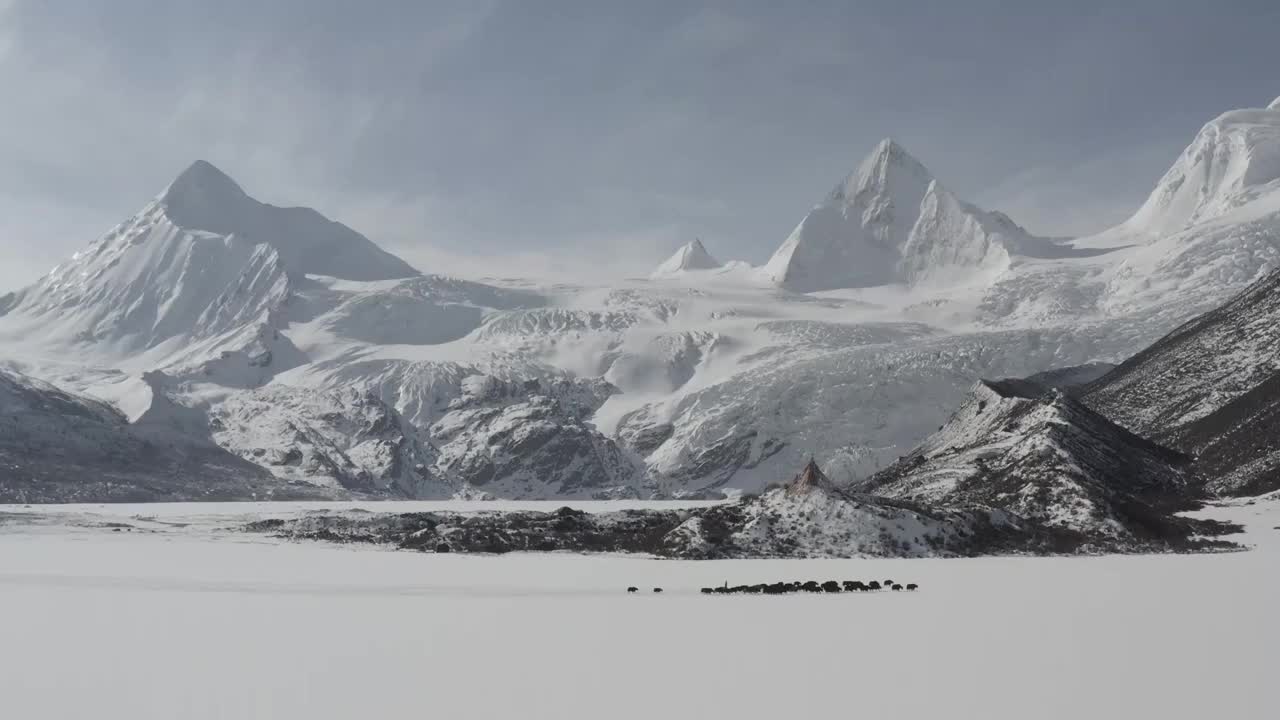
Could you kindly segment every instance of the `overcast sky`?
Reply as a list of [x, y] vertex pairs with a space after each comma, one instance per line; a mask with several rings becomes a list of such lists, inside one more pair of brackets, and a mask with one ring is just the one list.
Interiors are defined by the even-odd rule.
[[22, 286], [138, 209], [197, 157], [212, 161], [263, 202], [311, 205], [431, 272], [575, 271], [583, 266], [638, 275], [696, 235], [720, 258], [763, 262], [806, 212], [884, 136], [896, 138], [958, 194], [1046, 234], [1078, 234], [1105, 227], [1131, 212], [1202, 124], [1227, 108], [1264, 106], [1280, 93], [1280, 2], [992, 2], [633, 2], [313, 0], [0, 0], [0, 290]]

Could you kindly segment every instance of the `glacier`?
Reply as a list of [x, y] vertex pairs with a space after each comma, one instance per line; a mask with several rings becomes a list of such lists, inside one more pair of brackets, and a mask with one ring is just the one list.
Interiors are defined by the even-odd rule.
[[142, 210], [28, 288], [0, 298], [0, 363], [18, 373], [112, 405], [131, 424], [162, 417], [284, 481], [319, 492], [414, 498], [681, 497], [760, 490], [814, 457], [837, 483], [853, 482], [888, 467], [945, 422], [980, 377], [1017, 377], [1085, 363], [1117, 363], [1280, 265], [1280, 107], [1232, 110], [1206, 124], [1129, 221], [1087, 238], [1037, 237], [1000, 211], [982, 209], [954, 195], [899, 143], [886, 139], [807, 215], [764, 265], [718, 261], [695, 240], [644, 279], [575, 284], [484, 278], [459, 279], [412, 268], [355, 231], [309, 210], [261, 204], [209, 163], [196, 162]]

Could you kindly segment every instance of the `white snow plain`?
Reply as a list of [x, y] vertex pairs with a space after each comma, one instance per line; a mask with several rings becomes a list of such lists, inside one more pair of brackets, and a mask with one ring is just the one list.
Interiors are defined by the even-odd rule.
[[[306, 504], [0, 507], [0, 705], [12, 718], [344, 718], [368, 717], [521, 718], [750, 718], [868, 716], [886, 718], [1271, 718], [1277, 708], [1272, 675], [1280, 663], [1280, 557], [1280, 496], [1213, 507], [1207, 514], [1247, 524], [1248, 553], [1054, 558], [1011, 557], [963, 560], [679, 561], [560, 554], [489, 556], [432, 555], [355, 546], [291, 543], [224, 530], [232, 520], [307, 511]], [[701, 585], [813, 578], [894, 580], [920, 583], [920, 592], [808, 596], [701, 596]], [[114, 532], [108, 523], [126, 523], [135, 529]]]

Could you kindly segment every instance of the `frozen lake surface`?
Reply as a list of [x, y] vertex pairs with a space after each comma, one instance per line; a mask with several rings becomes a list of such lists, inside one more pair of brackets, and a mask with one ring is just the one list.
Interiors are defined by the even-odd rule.
[[[286, 543], [223, 529], [245, 517], [279, 517], [316, 508], [353, 505], [373, 510], [619, 507], [593, 503], [367, 503], [0, 507], [0, 696], [7, 718], [362, 718], [684, 718], [877, 717], [886, 718], [1275, 717], [1274, 669], [1280, 666], [1280, 498], [1212, 508], [1207, 514], [1247, 524], [1249, 552], [1213, 555], [943, 560], [773, 560], [688, 562], [625, 557], [558, 555], [459, 556], [396, 552], [361, 546]], [[700, 596], [700, 586], [811, 578], [896, 580], [921, 584], [921, 592], [812, 596]], [[623, 592], [631, 584], [647, 591], [633, 596]]]

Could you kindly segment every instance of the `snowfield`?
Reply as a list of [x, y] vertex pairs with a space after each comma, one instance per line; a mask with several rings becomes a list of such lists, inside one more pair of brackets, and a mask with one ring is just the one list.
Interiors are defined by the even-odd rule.
[[[1273, 673], [1280, 664], [1280, 574], [1280, 495], [1212, 507], [1205, 514], [1246, 524], [1249, 553], [1057, 558], [1012, 557], [965, 560], [661, 561], [630, 557], [560, 555], [463, 556], [392, 552], [361, 546], [284, 543], [223, 529], [243, 519], [289, 516], [337, 503], [0, 507], [0, 693], [7, 718], [330, 718], [428, 716], [455, 718], [750, 718], [866, 716], [891, 718], [1274, 717]], [[809, 578], [890, 579], [921, 584], [919, 593], [701, 597], [700, 586]], [[499, 509], [515, 503], [395, 503], [377, 509]], [[616, 508], [617, 504], [571, 503], [586, 510]], [[114, 533], [111, 523], [135, 528]]]

